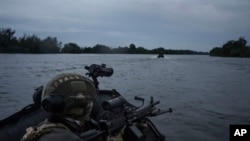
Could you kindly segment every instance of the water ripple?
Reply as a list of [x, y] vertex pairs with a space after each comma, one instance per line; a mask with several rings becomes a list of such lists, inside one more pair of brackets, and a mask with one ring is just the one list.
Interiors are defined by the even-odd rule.
[[66, 72], [75, 72], [85, 75], [84, 65], [99, 64], [104, 63], [114, 68], [114, 76], [107, 78], [100, 78], [100, 88], [105, 89], [116, 89], [125, 97], [130, 101], [139, 104], [132, 99], [137, 95], [145, 97], [148, 101], [150, 95], [161, 101], [160, 106], [162, 109], [172, 107], [174, 111], [172, 114], [166, 114], [153, 118], [154, 121], [164, 135], [172, 141], [193, 140], [214, 141], [227, 140], [229, 127], [230, 124], [246, 123], [250, 124], [250, 114], [245, 111], [250, 111], [250, 104], [249, 106], [250, 97], [249, 93], [250, 89], [249, 85], [250, 73], [250, 63], [249, 59], [224, 58], [194, 55], [169, 55], [164, 59], [157, 59], [150, 55], [112, 55], [84, 54], [74, 55], [68, 54], [54, 55], [50, 54], [40, 55], [10, 54], [4, 54], [0, 60], [1, 67], [0, 70], [0, 108], [1, 112], [0, 119], [5, 117], [21, 109], [32, 102], [33, 89], [48, 82], [54, 76], [59, 73]]

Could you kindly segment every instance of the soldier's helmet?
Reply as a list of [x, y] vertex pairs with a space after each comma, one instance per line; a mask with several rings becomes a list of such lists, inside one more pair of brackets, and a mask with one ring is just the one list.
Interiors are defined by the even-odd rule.
[[90, 113], [92, 109], [93, 102], [95, 99], [97, 95], [97, 90], [94, 85], [92, 81], [85, 77], [81, 75], [73, 73], [63, 73], [56, 76], [50, 81], [48, 82], [43, 91], [41, 100], [42, 106], [43, 109], [54, 114], [67, 117], [82, 117], [88, 115], [86, 120], [87, 120]]

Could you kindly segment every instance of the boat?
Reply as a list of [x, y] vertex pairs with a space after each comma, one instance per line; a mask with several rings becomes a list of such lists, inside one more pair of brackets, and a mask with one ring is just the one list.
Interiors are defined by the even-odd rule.
[[[165, 137], [157, 128], [154, 124], [148, 117], [151, 117], [170, 112], [172, 112], [171, 107], [167, 110], [163, 110], [156, 108], [156, 105], [159, 104], [159, 101], [155, 102], [152, 97], [148, 105], [144, 105], [144, 99], [139, 97], [135, 97], [135, 99], [140, 101], [143, 103], [142, 106], [137, 107], [129, 103], [119, 92], [114, 89], [110, 90], [100, 90], [94, 103], [93, 108], [91, 115], [91, 119], [95, 121], [99, 126], [100, 121], [111, 121], [119, 117], [124, 117], [125, 113], [132, 116], [120, 119], [126, 119], [126, 124], [128, 123], [127, 119], [130, 118], [130, 122], [136, 121], [137, 122], [142, 121], [147, 122], [147, 128], [146, 133], [141, 134], [137, 129], [133, 127], [133, 124], [127, 125], [127, 129], [125, 131], [124, 141], [134, 140], [149, 141], [165, 141]], [[53, 115], [41, 109], [41, 97], [43, 89], [43, 86], [39, 86], [41, 87], [36, 88], [33, 94], [33, 103], [28, 105], [19, 111], [8, 117], [0, 121], [0, 139], [4, 141], [19, 141], [25, 133], [25, 129], [29, 127], [38, 125], [41, 122]], [[98, 82], [97, 77], [101, 76], [101, 77], [105, 76], [107, 77], [113, 74], [113, 68], [107, 68], [105, 64], [99, 65], [93, 64], [84, 68], [89, 71], [88, 76], [92, 78], [95, 85], [98, 89]], [[140, 117], [140, 115], [134, 112], [142, 113], [148, 109], [150, 110], [147, 114]], [[90, 140], [95, 136], [91, 136], [86, 138], [86, 140]], [[94, 129], [99, 132], [100, 128], [98, 125], [98, 129]], [[129, 114], [128, 109], [132, 113], [134, 114]], [[107, 127], [110, 132], [112, 130]]]
[[163, 53], [159, 53], [157, 57], [158, 58], [164, 58], [164, 54]]

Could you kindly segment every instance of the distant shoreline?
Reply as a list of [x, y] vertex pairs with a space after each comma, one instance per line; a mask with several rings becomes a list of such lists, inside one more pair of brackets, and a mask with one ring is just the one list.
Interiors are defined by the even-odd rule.
[[[147, 53], [145, 54], [141, 53], [135, 54], [137, 53], [131, 54], [133, 53], [14, 53], [0, 52], [0, 54], [31, 54], [36, 55], [51, 54], [56, 54], [54, 55], [61, 54], [77, 54], [75, 55], [80, 54], [102, 54], [106, 55], [104, 54], [110, 55], [114, 54], [118, 55], [116, 54], [132, 55], [159, 55], [156, 53]], [[182, 54], [173, 54], [175, 53], [171, 54], [163, 54], [166, 55], [209, 55], [209, 53], [207, 52], [203, 52], [205, 53], [197, 53], [191, 54], [193, 53], [187, 54], [189, 53], [184, 54], [186, 53]]]
[[76, 54], [85, 53], [108, 54], [181, 54], [192, 54], [190, 55], [199, 54], [208, 54], [208, 52], [201, 52], [185, 49], [165, 49], [164, 47], [160, 47], [149, 50], [141, 46], [136, 47], [132, 42], [129, 46], [122, 47], [112, 48], [108, 46], [100, 44], [96, 44], [95, 46], [91, 47], [81, 47], [75, 43], [70, 42], [63, 45], [62, 42], [58, 41], [56, 37], [53, 37], [49, 36], [44, 39], [40, 39], [37, 35], [28, 35], [24, 34], [23, 36], [18, 38], [19, 37], [14, 36], [16, 31], [10, 28], [0, 28], [0, 53], [16, 53], [33, 54], [37, 54], [60, 53], [67, 53]]

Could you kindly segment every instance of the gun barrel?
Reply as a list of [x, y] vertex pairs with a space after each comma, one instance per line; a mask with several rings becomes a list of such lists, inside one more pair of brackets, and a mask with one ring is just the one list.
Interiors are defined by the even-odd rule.
[[160, 103], [160, 101], [157, 101], [152, 104], [154, 106]]

